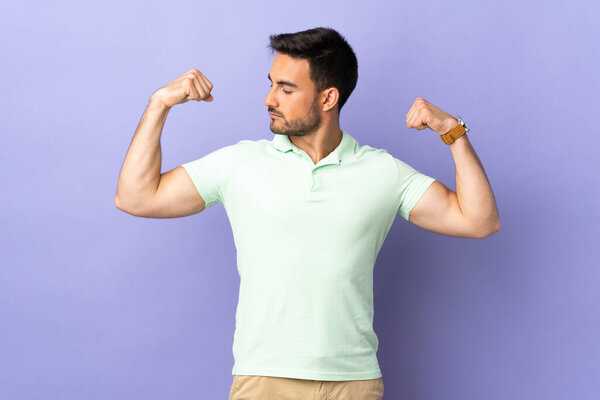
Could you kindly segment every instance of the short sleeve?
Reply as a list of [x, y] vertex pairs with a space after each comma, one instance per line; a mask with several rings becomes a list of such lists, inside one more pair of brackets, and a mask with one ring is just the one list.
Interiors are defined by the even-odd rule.
[[397, 199], [398, 209], [397, 213], [407, 220], [412, 209], [418, 202], [424, 193], [435, 180], [435, 179], [425, 174], [418, 171], [404, 162], [394, 157], [394, 159], [397, 171], [397, 178], [396, 182], [398, 190], [397, 193]]
[[229, 145], [216, 150], [198, 159], [180, 165], [186, 170], [194, 185], [201, 196], [205, 203], [205, 209], [216, 203], [223, 203], [226, 184], [228, 180], [233, 158], [234, 145]]

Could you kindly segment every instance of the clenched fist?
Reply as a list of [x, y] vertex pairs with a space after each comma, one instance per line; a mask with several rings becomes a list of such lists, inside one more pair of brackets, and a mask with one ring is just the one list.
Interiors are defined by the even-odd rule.
[[419, 130], [424, 129], [428, 127], [441, 135], [449, 131], [458, 125], [458, 120], [451, 115], [428, 102], [424, 98], [418, 97], [409, 110], [406, 116], [407, 128], [413, 128]]
[[213, 87], [212, 83], [197, 69], [191, 69], [191, 70], [159, 89], [151, 96], [152, 100], [158, 101], [168, 107], [172, 107], [177, 104], [186, 102], [190, 100], [213, 102], [214, 98], [210, 93]]

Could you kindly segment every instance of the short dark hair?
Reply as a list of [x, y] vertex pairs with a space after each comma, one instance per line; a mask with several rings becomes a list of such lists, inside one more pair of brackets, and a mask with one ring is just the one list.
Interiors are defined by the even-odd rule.
[[338, 108], [339, 112], [356, 86], [358, 75], [358, 65], [355, 53], [344, 37], [335, 30], [328, 27], [318, 27], [294, 33], [285, 33], [269, 36], [270, 42], [268, 46], [272, 51], [282, 53], [294, 58], [307, 59], [309, 63], [310, 77], [314, 83], [318, 92], [330, 87], [335, 87], [339, 90]]

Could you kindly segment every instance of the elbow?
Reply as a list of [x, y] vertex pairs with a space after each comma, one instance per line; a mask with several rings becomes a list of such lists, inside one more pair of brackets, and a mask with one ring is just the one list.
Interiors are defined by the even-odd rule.
[[135, 201], [129, 200], [130, 201], [125, 200], [117, 194], [115, 197], [114, 202], [116, 208], [130, 215], [140, 217], [146, 217], [149, 211], [147, 206], [149, 202], [145, 202], [135, 198]]
[[478, 230], [477, 234], [472, 237], [474, 238], [481, 239], [486, 238], [492, 235], [500, 230], [501, 224], [499, 219], [496, 219], [494, 223], [488, 225], [484, 228]]
[[126, 213], [134, 215], [133, 214], [132, 210], [131, 212], [131, 207], [130, 207], [123, 203], [122, 199], [117, 195], [116, 195], [114, 200], [114, 204], [116, 208]]
[[122, 201], [118, 195], [116, 195], [114, 200], [114, 204], [116, 208], [122, 211], [125, 211], [124, 206], [122, 202]]

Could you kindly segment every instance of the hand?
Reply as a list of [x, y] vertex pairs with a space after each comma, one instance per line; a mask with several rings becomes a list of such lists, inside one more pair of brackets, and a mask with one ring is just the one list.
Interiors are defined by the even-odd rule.
[[212, 83], [197, 69], [192, 69], [186, 73], [156, 91], [151, 97], [151, 101], [158, 101], [169, 108], [177, 104], [186, 102], [190, 100], [213, 102], [214, 98], [210, 93], [213, 87]]
[[449, 131], [458, 125], [458, 120], [453, 116], [431, 104], [419, 96], [414, 102], [408, 112], [406, 118], [407, 124], [407, 128], [421, 130], [427, 128], [427, 127], [441, 135]]

